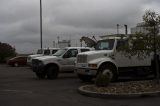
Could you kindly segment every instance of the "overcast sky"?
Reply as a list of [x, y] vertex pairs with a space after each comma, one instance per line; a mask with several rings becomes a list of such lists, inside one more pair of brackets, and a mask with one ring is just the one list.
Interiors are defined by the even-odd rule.
[[[71, 39], [73, 46], [79, 45], [78, 39], [82, 36], [86, 36], [84, 35], [90, 36], [94, 35], [96, 36], [109, 34], [113, 34], [117, 33], [116, 26], [118, 23], [120, 26], [120, 33], [124, 33], [124, 24], [127, 24], [130, 32], [130, 28], [136, 26], [136, 24], [142, 21], [142, 17], [146, 10], [153, 10], [159, 14], [160, 14], [160, 0], [42, 0], [43, 16], [43, 47], [53, 47], [53, 41], [57, 41], [57, 37], [59, 36], [61, 40], [67, 40]], [[12, 44], [15, 47], [18, 53], [31, 53], [36, 49], [40, 48], [40, 29], [39, 0], [0, 0], [0, 42]]]

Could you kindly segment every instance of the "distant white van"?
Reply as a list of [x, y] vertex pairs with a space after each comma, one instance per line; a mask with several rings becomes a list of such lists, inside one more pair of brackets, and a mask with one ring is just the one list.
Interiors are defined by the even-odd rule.
[[32, 59], [36, 57], [44, 56], [48, 55], [52, 55], [58, 51], [60, 49], [58, 48], [42, 48], [44, 49], [39, 49], [37, 50], [37, 54], [31, 55], [30, 54], [27, 58], [27, 65], [31, 66], [32, 64]]

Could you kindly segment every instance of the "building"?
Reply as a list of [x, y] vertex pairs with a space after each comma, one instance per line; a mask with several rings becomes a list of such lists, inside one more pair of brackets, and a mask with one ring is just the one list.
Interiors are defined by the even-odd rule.
[[112, 34], [110, 35], [103, 35], [99, 37], [102, 39], [107, 39], [109, 37], [126, 37], [131, 35], [129, 34], [125, 35], [127, 34]]
[[[131, 28], [131, 34], [134, 34], [138, 32], [139, 34], [139, 32], [142, 33], [148, 33], [148, 30], [146, 30], [150, 27], [147, 27], [144, 23], [143, 21], [142, 23], [138, 23], [136, 27]], [[159, 27], [159, 35], [160, 33], [160, 25]]]
[[58, 48], [63, 48], [72, 46], [71, 45], [71, 44], [70, 40], [61, 40], [63, 41], [58, 41], [57, 44]]

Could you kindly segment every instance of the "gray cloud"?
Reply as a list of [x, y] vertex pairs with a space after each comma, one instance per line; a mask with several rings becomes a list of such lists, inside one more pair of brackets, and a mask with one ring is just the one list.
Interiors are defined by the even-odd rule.
[[[90, 36], [94, 35], [96, 36], [106, 34], [111, 34], [116, 33], [116, 24], [121, 24], [120, 31], [122, 33], [124, 33], [124, 24], [127, 24], [129, 28], [135, 26], [138, 22], [142, 21], [142, 16], [147, 8], [148, 9], [154, 10], [159, 13], [160, 7], [159, 8], [160, 1], [158, 0], [111, 0], [53, 0], [42, 0], [43, 6], [43, 46], [46, 47], [52, 46], [52, 42], [57, 40], [57, 36], [60, 36], [61, 39], [71, 39], [73, 43], [77, 45], [79, 44], [78, 40], [80, 37], [85, 35]], [[19, 53], [30, 53], [34, 50], [40, 47], [40, 36], [39, 31], [40, 33], [39, 22], [39, 0], [34, 0], [30, 1], [24, 0], [11, 0], [9, 1], [5, 0], [1, 0], [0, 3], [0, 41], [9, 43], [15, 46]]]

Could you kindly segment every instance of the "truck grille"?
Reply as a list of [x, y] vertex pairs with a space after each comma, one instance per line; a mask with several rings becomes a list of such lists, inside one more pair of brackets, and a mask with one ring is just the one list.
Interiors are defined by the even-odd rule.
[[32, 65], [33, 67], [38, 65], [39, 64], [39, 60], [35, 59], [32, 59]]
[[78, 55], [77, 58], [77, 63], [87, 63], [87, 55]]

